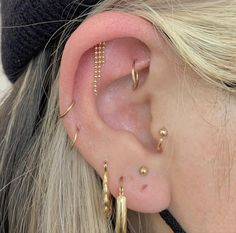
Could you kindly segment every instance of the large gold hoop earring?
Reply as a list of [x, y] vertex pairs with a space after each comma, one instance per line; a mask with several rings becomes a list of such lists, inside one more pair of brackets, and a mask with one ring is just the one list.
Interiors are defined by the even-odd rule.
[[119, 196], [117, 198], [116, 215], [116, 220], [115, 233], [126, 233], [127, 231], [127, 211], [126, 198], [124, 194], [123, 181], [123, 176], [120, 180], [121, 183], [119, 191]]
[[139, 84], [139, 74], [137, 70], [136, 72], [135, 65], [136, 61], [133, 62], [132, 71], [132, 87], [133, 91], [136, 90]]
[[104, 164], [104, 168], [103, 185], [103, 195], [104, 209], [104, 213], [107, 219], [109, 219], [111, 217], [112, 211], [112, 198], [111, 194], [109, 190], [108, 183], [108, 165], [106, 161]]

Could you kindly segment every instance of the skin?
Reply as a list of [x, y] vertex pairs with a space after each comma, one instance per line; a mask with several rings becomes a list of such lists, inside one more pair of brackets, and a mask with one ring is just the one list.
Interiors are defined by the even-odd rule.
[[[168, 208], [188, 233], [212, 233], [235, 232], [236, 224], [233, 219], [236, 214], [236, 205], [235, 201], [236, 191], [233, 181], [236, 172], [234, 160], [235, 147], [233, 141], [235, 134], [236, 113], [234, 106], [236, 97], [219, 89], [208, 83], [191, 70], [178, 58], [158, 32], [154, 30], [151, 24], [139, 17], [123, 13], [107, 12], [92, 17], [79, 26], [69, 39], [64, 50], [61, 64], [60, 81], [60, 107], [62, 114], [74, 99], [76, 104], [72, 111], [62, 120], [70, 138], [73, 139], [76, 132], [76, 127], [80, 128], [79, 138], [75, 145], [87, 161], [98, 173], [102, 178], [104, 161], [108, 161], [109, 177], [109, 187], [114, 197], [118, 196], [119, 178], [124, 176], [124, 186], [128, 207], [132, 210], [151, 214], [154, 225], [153, 233], [167, 233], [172, 232], [157, 213]], [[106, 41], [105, 63], [102, 69], [102, 78], [99, 83], [97, 97], [93, 93], [94, 46], [101, 41]], [[132, 65], [135, 59], [140, 78], [140, 85], [136, 91], [132, 91], [131, 73]], [[164, 125], [168, 130], [168, 136], [164, 141], [162, 154], [157, 152], [156, 146], [160, 138], [159, 131]], [[149, 168], [149, 173], [145, 176], [140, 176], [138, 170], [143, 164]]]

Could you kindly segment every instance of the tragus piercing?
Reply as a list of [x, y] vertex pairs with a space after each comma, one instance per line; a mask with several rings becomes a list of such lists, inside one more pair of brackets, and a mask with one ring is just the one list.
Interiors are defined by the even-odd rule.
[[162, 152], [162, 144], [164, 140], [164, 138], [168, 136], [168, 132], [166, 128], [164, 127], [160, 129], [159, 132], [160, 138], [157, 146], [157, 150], [158, 152]]
[[95, 46], [95, 51], [94, 68], [94, 73], [93, 90], [95, 95], [97, 95], [98, 91], [97, 90], [99, 80], [100, 82], [101, 76], [101, 70], [102, 66], [105, 62], [105, 47], [106, 43], [105, 42], [101, 42]]
[[72, 101], [71, 105], [69, 106], [63, 114], [59, 115], [59, 118], [62, 118], [66, 116], [71, 110], [74, 106], [75, 105], [75, 101]]
[[135, 59], [132, 66], [132, 73], [131, 71], [132, 75], [132, 87], [133, 91], [136, 90], [139, 84], [139, 75], [138, 70], [137, 72], [135, 66], [136, 62]]

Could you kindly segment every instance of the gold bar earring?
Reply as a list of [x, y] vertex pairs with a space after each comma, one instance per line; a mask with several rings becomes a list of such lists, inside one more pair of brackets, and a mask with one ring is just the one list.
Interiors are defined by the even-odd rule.
[[112, 212], [112, 197], [110, 191], [109, 193], [108, 180], [108, 165], [106, 161], [104, 164], [104, 168], [103, 185], [103, 195], [104, 209], [104, 213], [107, 219], [110, 219]]
[[124, 194], [123, 181], [123, 177], [121, 177], [120, 182], [121, 184], [119, 190], [119, 195], [117, 198], [116, 215], [116, 220], [115, 233], [126, 233], [127, 231], [127, 209], [126, 198]]
[[64, 117], [71, 111], [75, 104], [75, 101], [72, 101], [71, 105], [69, 106], [63, 114], [59, 115], [59, 118], [63, 118]]

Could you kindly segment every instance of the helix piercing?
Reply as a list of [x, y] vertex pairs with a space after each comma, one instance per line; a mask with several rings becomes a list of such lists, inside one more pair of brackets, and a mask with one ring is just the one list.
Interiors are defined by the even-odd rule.
[[71, 110], [74, 106], [75, 105], [75, 101], [72, 101], [71, 105], [69, 106], [63, 114], [59, 115], [59, 118], [62, 118], [66, 116]]
[[101, 42], [95, 46], [95, 51], [94, 68], [94, 73], [93, 90], [95, 95], [97, 95], [98, 90], [97, 92], [98, 82], [100, 81], [101, 77], [101, 70], [102, 66], [105, 62], [105, 47], [106, 43], [105, 42]]
[[158, 152], [162, 152], [162, 144], [164, 140], [164, 138], [168, 136], [168, 132], [166, 128], [164, 128], [164, 127], [160, 129], [159, 132], [160, 138], [157, 146], [157, 150]]
[[136, 71], [135, 67], [136, 61], [134, 60], [132, 67], [132, 87], [133, 91], [136, 90], [139, 84], [139, 75], [138, 71]]
[[112, 197], [108, 187], [108, 165], [106, 161], [104, 164], [104, 168], [103, 185], [103, 195], [104, 209], [104, 213], [107, 219], [109, 219], [111, 217], [112, 211]]
[[73, 149], [78, 138], [78, 135], [80, 131], [81, 130], [77, 127], [75, 135], [72, 142], [71, 143], [71, 147], [70, 145], [72, 151], [72, 149]]
[[146, 176], [148, 174], [149, 170], [146, 166], [141, 166], [139, 170], [139, 174], [142, 176]]

